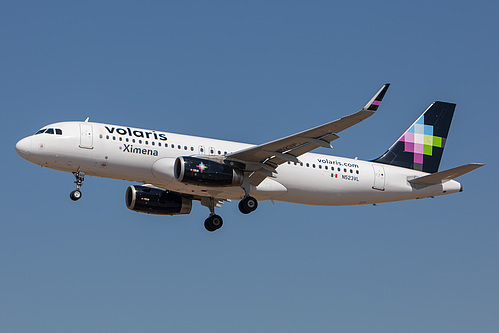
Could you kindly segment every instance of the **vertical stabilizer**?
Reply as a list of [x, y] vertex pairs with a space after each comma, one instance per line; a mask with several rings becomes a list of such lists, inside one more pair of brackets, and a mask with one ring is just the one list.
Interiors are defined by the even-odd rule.
[[438, 170], [445, 144], [456, 105], [451, 103], [441, 102], [433, 102], [428, 108], [404, 134], [379, 158], [372, 162], [375, 162], [409, 168], [435, 174]]

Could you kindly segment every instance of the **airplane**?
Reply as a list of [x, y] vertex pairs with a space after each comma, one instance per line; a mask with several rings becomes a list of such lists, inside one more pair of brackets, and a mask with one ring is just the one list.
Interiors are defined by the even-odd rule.
[[20, 140], [15, 147], [20, 157], [41, 166], [74, 174], [76, 189], [69, 194], [74, 202], [82, 197], [81, 188], [86, 175], [131, 181], [141, 184], [128, 186], [125, 195], [126, 206], [132, 211], [151, 214], [169, 215], [190, 214], [193, 201], [198, 201], [211, 212], [204, 224], [206, 230], [212, 232], [223, 226], [223, 219], [215, 213], [215, 208], [228, 201], [238, 200], [240, 213], [249, 214], [258, 208], [258, 201], [267, 200], [326, 206], [363, 205], [432, 197], [463, 191], [462, 185], [454, 179], [485, 164], [473, 163], [442, 171], [438, 170], [456, 104], [437, 101], [431, 104], [424, 112], [382, 156], [370, 161], [311, 153], [317, 147], [332, 148], [331, 142], [339, 138], [338, 133], [370, 117], [377, 111], [390, 84], [385, 84], [361, 110], [337, 120], [273, 141], [257, 145], [116, 125], [84, 121], [59, 122], [45, 126], [34, 134]]

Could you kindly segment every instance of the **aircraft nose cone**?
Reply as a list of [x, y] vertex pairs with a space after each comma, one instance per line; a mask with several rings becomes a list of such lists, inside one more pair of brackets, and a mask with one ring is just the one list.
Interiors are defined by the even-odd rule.
[[16, 147], [16, 151], [20, 156], [24, 158], [28, 156], [29, 156], [31, 148], [31, 137], [26, 137], [28, 138], [24, 138], [17, 142]]

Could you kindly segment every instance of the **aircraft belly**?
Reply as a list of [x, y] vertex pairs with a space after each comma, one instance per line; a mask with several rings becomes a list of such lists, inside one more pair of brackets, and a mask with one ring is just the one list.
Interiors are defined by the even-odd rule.
[[166, 183], [162, 183], [161, 181], [156, 180], [150, 183], [158, 187], [172, 191], [189, 195], [220, 198], [232, 200], [241, 200], [244, 196], [244, 190], [240, 187], [226, 186], [228, 187], [210, 187], [188, 184], [181, 183], [177, 181], [170, 182]]

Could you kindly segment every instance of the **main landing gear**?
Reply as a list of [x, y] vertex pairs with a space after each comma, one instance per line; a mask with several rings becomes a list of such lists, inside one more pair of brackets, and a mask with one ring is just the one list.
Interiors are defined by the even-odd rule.
[[204, 224], [207, 231], [212, 232], [217, 230], [222, 227], [223, 223], [223, 221], [221, 217], [219, 215], [213, 214], [205, 220]]
[[78, 172], [73, 172], [73, 174], [75, 177], [76, 181], [74, 182], [76, 185], [76, 189], [70, 193], [70, 196], [71, 200], [76, 201], [80, 199], [82, 195], [80, 189], [83, 184], [85, 173], [80, 171], [76, 171]]
[[223, 219], [218, 215], [216, 215], [214, 209], [216, 205], [215, 199], [212, 197], [208, 198], [204, 198], [201, 200], [201, 204], [209, 208], [210, 212], [210, 216], [205, 220], [204, 225], [207, 231], [212, 232], [217, 230], [222, 227], [223, 223]]
[[248, 214], [252, 212], [257, 209], [258, 205], [258, 203], [256, 199], [250, 196], [247, 196], [239, 202], [239, 210], [244, 214]]
[[[218, 215], [216, 215], [214, 210], [216, 203], [214, 198], [203, 198], [200, 203], [210, 209], [210, 216], [205, 220], [204, 225], [207, 231], [212, 232], [217, 230], [221, 228], [223, 224], [223, 219]], [[240, 211], [244, 214], [248, 214], [252, 212], [257, 209], [258, 203], [256, 199], [252, 197], [248, 196], [239, 202], [239, 207]]]

